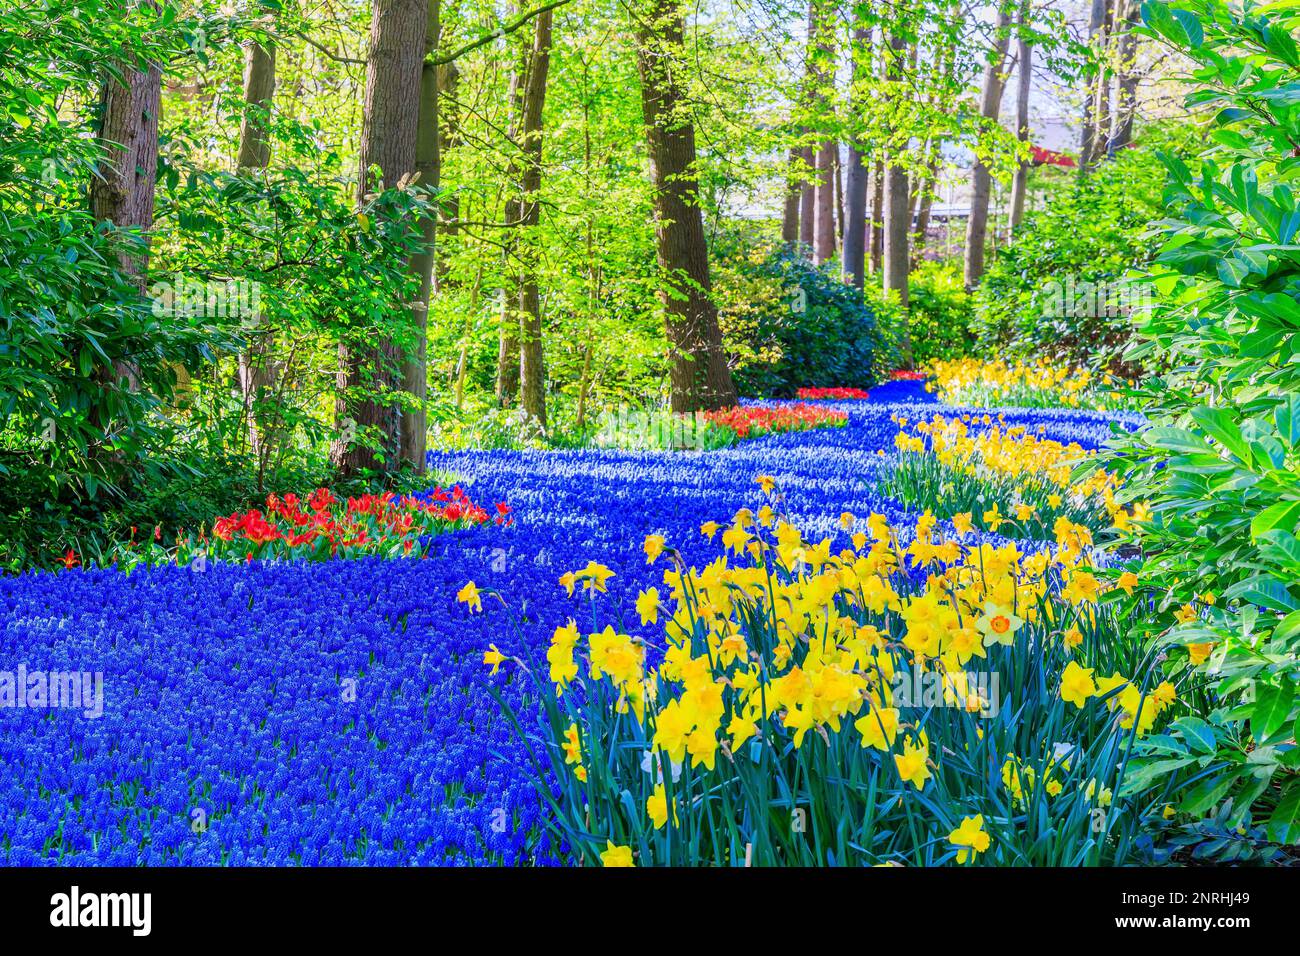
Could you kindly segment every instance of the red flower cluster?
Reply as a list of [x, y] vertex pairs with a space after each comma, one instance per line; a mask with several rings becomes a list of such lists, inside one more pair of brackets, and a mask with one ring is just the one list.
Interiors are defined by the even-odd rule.
[[870, 396], [866, 390], [848, 387], [806, 387], [797, 389], [796, 398], [810, 400], [835, 400], [866, 399]]
[[[209, 547], [213, 558], [234, 556], [246, 560], [264, 557], [324, 559], [335, 556], [351, 557], [366, 554], [397, 556], [425, 551], [420, 539], [442, 532], [482, 524], [490, 519], [488, 511], [471, 501], [459, 485], [448, 490], [436, 487], [427, 500], [394, 494], [366, 495], [341, 501], [325, 488], [316, 489], [304, 502], [297, 494], [269, 495], [264, 510], [255, 509], [216, 518]], [[495, 524], [509, 523], [510, 508], [506, 503], [496, 504]]]
[[891, 373], [891, 380], [922, 381], [928, 378], [927, 373], [917, 370], [899, 369]]
[[821, 427], [839, 427], [847, 424], [847, 413], [807, 404], [776, 406], [738, 406], [728, 409], [703, 413], [705, 419], [712, 424], [730, 429], [741, 439], [750, 438], [777, 432], [800, 431]]

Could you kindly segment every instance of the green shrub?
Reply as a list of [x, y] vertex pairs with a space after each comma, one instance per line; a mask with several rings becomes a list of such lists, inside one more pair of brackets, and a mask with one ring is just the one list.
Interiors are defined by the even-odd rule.
[[966, 291], [960, 268], [954, 264], [922, 261], [909, 277], [909, 296], [908, 323], [914, 366], [920, 367], [932, 361], [958, 358], [973, 354], [976, 340], [973, 329], [975, 314], [971, 295]]
[[1164, 241], [1150, 275], [1159, 304], [1139, 320], [1136, 339], [1125, 356], [1133, 362], [1162, 362], [1168, 368], [1150, 382], [1149, 427], [1125, 443], [1105, 467], [1119, 472], [1129, 498], [1148, 500], [1152, 515], [1133, 534], [1145, 557], [1135, 568], [1140, 587], [1131, 600], [1154, 603], [1158, 615], [1145, 622], [1147, 636], [1165, 653], [1164, 667], [1176, 684], [1205, 672], [1216, 682], [1210, 694], [1194, 703], [1206, 719], [1183, 718], [1165, 736], [1145, 743], [1133, 785], [1160, 782], [1176, 797], [1176, 809], [1195, 818], [1218, 813], [1231, 800], [1227, 828], [1244, 832], [1259, 824], [1275, 843], [1300, 844], [1300, 750], [1296, 743], [1297, 684], [1300, 680], [1300, 244], [1300, 206], [1294, 188], [1300, 169], [1292, 144], [1300, 141], [1300, 111], [1294, 106], [1300, 63], [1295, 39], [1300, 13], [1278, 9], [1269, 17], [1238, 11], [1217, 0], [1145, 4], [1145, 24], [1198, 64], [1189, 105], [1212, 104], [1215, 112], [1197, 167], [1167, 155], [1166, 217], [1158, 225]]
[[[1127, 305], [1134, 291], [1123, 282], [1129, 270], [1147, 263], [1154, 249], [1146, 234], [1149, 222], [1160, 215], [1160, 190], [1164, 172], [1156, 154], [1161, 149], [1183, 152], [1190, 132], [1186, 126], [1154, 126], [1143, 129], [1136, 145], [1102, 164], [1086, 178], [1073, 177], [1054, 192], [1047, 207], [1030, 212], [1012, 242], [999, 249], [974, 296], [975, 329], [982, 352], [1020, 357], [1045, 356], [1071, 366], [1107, 367], [1118, 374], [1135, 371], [1118, 360], [1132, 332]], [[1107, 302], [1097, 304], [1096, 289]]]
[[895, 351], [878, 323], [876, 312], [863, 301], [862, 295], [827, 269], [818, 268], [792, 251], [759, 246], [736, 250], [721, 249], [715, 282], [724, 338], [733, 363], [733, 374], [741, 396], [794, 397], [798, 387], [867, 387], [878, 381], [882, 371], [895, 365]]

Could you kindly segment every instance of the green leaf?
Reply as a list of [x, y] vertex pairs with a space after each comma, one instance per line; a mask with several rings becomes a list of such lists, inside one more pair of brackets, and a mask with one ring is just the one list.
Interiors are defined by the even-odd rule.
[[1223, 408], [1204, 406], [1193, 410], [1192, 417], [1202, 428], [1241, 461], [1247, 464], [1253, 463], [1253, 456], [1236, 420], [1240, 413], [1235, 413]]
[[1269, 819], [1266, 827], [1269, 838], [1276, 842], [1288, 844], [1300, 844], [1300, 783], [1293, 782]]
[[1173, 722], [1172, 727], [1182, 731], [1184, 738], [1196, 749], [1205, 753], [1211, 753], [1215, 751], [1217, 739], [1213, 728], [1203, 720], [1194, 716], [1186, 716]]
[[1282, 676], [1278, 684], [1256, 682], [1256, 700], [1250, 717], [1251, 731], [1258, 744], [1268, 740], [1279, 727], [1290, 717], [1295, 701], [1295, 687], [1287, 677]]
[[1179, 811], [1190, 815], [1199, 816], [1219, 802], [1236, 780], [1236, 775], [1226, 773], [1217, 777], [1212, 777], [1202, 781], [1193, 788], [1178, 807]]
[[1300, 442], [1300, 392], [1285, 397], [1282, 404], [1276, 409], [1274, 417], [1276, 426], [1282, 440], [1291, 448], [1295, 449]]
[[1256, 514], [1251, 523], [1251, 534], [1253, 538], [1258, 538], [1265, 533], [1277, 528], [1290, 532], [1294, 531], [1296, 524], [1300, 522], [1300, 501], [1281, 501]]

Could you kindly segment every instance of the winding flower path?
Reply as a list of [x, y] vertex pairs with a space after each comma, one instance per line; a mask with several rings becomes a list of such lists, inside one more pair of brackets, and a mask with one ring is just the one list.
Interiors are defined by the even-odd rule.
[[[661, 582], [662, 566], [647, 568], [641, 546], [646, 533], [661, 533], [690, 560], [706, 561], [715, 553], [698, 528], [758, 502], [757, 475], [774, 476], [794, 520], [812, 535], [834, 534], [842, 510], [903, 520], [902, 509], [872, 491], [881, 451], [892, 451], [895, 413], [913, 417], [942, 410], [914, 382], [896, 382], [874, 390], [870, 400], [838, 403], [850, 415], [847, 427], [766, 437], [720, 451], [695, 453], [567, 452], [468, 452], [431, 455], [431, 464], [458, 476], [477, 500], [509, 500], [518, 520], [508, 528], [486, 526], [443, 536], [428, 561], [336, 561], [320, 564], [185, 567], [31, 574], [0, 580], [0, 669], [103, 672], [104, 714], [95, 719], [70, 710], [0, 709], [0, 863], [161, 864], [429, 864], [521, 861], [539, 811], [523, 768], [524, 753], [502, 720], [488, 687], [515, 695], [504, 674], [489, 679], [481, 660], [489, 641], [509, 654], [535, 660], [556, 625], [586, 612], [556, 583], [560, 574], [596, 560], [614, 570], [603, 614], [637, 631], [632, 605], [639, 589]], [[1047, 437], [1095, 448], [1126, 415], [1062, 410], [1004, 410], [1009, 424], [1045, 425]], [[486, 592], [485, 614], [470, 615], [454, 594], [469, 579]]]

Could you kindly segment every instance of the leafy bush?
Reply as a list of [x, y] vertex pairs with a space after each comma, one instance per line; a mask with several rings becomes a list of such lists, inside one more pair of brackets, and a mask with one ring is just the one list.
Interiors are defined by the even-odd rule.
[[1300, 340], [1300, 209], [1293, 184], [1300, 172], [1292, 144], [1300, 141], [1300, 111], [1294, 106], [1300, 63], [1295, 39], [1300, 13], [1277, 6], [1268, 17], [1211, 0], [1145, 4], [1142, 15], [1149, 29], [1197, 63], [1189, 105], [1210, 104], [1216, 110], [1196, 169], [1169, 154], [1162, 246], [1150, 273], [1159, 305], [1141, 317], [1128, 360], [1167, 366], [1149, 387], [1151, 426], [1123, 445], [1105, 466], [1119, 473], [1127, 496], [1149, 499], [1153, 515], [1132, 534], [1145, 557], [1134, 569], [1142, 587], [1132, 600], [1153, 602], [1158, 613], [1145, 623], [1144, 633], [1165, 654], [1164, 668], [1176, 682], [1207, 674], [1215, 683], [1199, 709], [1207, 718], [1178, 720], [1165, 738], [1148, 746], [1135, 780], [1164, 782], [1178, 796], [1178, 810], [1198, 816], [1217, 813], [1231, 800], [1227, 826], [1242, 833], [1259, 824], [1276, 843], [1300, 844], [1300, 750], [1296, 743], [1297, 685], [1300, 681]]
[[715, 283], [724, 338], [733, 361], [733, 374], [741, 396], [792, 398], [800, 387], [868, 387], [876, 383], [884, 370], [894, 367], [895, 351], [878, 323], [876, 312], [862, 301], [862, 294], [794, 252], [759, 245], [737, 250], [721, 245]]
[[1159, 216], [1162, 169], [1156, 154], [1160, 149], [1181, 151], [1191, 132], [1185, 127], [1152, 126], [1143, 130], [1137, 144], [1102, 164], [1086, 178], [1073, 178], [1054, 192], [1047, 207], [1029, 212], [1013, 241], [999, 249], [974, 296], [975, 330], [982, 353], [1049, 357], [1065, 365], [1110, 367], [1112, 371], [1131, 371], [1118, 360], [1130, 334], [1129, 303], [1135, 293], [1123, 282], [1127, 271], [1148, 261], [1154, 249], [1145, 234], [1149, 222]]
[[960, 269], [955, 264], [924, 261], [909, 275], [908, 325], [914, 366], [920, 367], [934, 360], [960, 358], [973, 353], [976, 341], [973, 329], [975, 313], [971, 295], [966, 290]]

